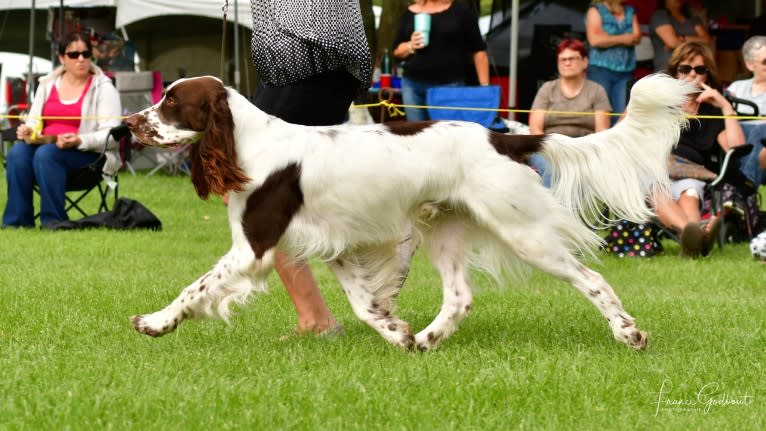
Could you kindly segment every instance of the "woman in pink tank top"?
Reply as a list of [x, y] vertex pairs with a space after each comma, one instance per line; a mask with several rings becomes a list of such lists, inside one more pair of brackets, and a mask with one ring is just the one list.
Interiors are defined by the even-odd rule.
[[8, 193], [8, 200], [3, 215], [2, 226], [21, 227], [34, 227], [33, 186], [38, 185], [41, 199], [40, 219], [43, 227], [51, 223], [68, 219], [65, 209], [65, 196], [67, 179], [79, 170], [92, 164], [99, 164], [107, 175], [116, 173], [114, 161], [114, 145], [107, 146], [109, 129], [120, 124], [121, 107], [118, 93], [107, 76], [91, 62], [92, 47], [89, 39], [81, 33], [71, 33], [59, 45], [59, 60], [62, 65], [41, 79], [27, 121], [17, 129], [18, 142], [12, 146], [7, 156], [6, 170]]

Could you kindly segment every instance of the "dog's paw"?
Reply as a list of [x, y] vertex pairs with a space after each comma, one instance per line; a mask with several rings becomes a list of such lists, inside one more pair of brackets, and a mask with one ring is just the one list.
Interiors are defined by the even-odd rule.
[[144, 334], [154, 337], [159, 337], [176, 329], [178, 323], [178, 319], [167, 320], [163, 320], [161, 316], [157, 316], [158, 312], [153, 314], [145, 315], [136, 315], [131, 317], [131, 320], [134, 327], [138, 332]]
[[415, 337], [410, 327], [406, 322], [400, 321], [391, 321], [381, 327], [380, 332], [383, 337], [391, 343], [402, 348], [407, 351], [411, 351], [415, 350]]
[[626, 344], [636, 350], [643, 350], [646, 348], [648, 340], [648, 334], [645, 332], [640, 330], [636, 327], [634, 319], [625, 313], [620, 313], [617, 318], [611, 321], [610, 325], [617, 340]]
[[636, 330], [628, 336], [628, 340], [627, 344], [631, 347], [636, 350], [645, 350], [647, 346], [648, 340], [648, 334], [644, 331]]
[[443, 340], [443, 337], [441, 333], [429, 332], [428, 333], [420, 332], [415, 337], [415, 343], [418, 350], [423, 352], [428, 351], [434, 350], [440, 345]]

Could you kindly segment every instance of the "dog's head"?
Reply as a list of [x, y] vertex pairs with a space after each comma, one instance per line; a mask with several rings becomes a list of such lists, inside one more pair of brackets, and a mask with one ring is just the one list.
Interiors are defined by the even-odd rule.
[[249, 180], [238, 165], [233, 132], [234, 124], [228, 101], [227, 90], [219, 79], [209, 76], [181, 79], [170, 85], [159, 102], [153, 106], [132, 115], [125, 122], [136, 139], [146, 145], [164, 147], [191, 145], [192, 181], [199, 196], [205, 199], [210, 193], [223, 194], [229, 191], [242, 191]]

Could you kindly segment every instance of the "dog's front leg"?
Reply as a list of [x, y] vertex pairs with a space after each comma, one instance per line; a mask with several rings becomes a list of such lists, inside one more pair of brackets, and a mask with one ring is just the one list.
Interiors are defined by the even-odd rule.
[[338, 279], [357, 317], [373, 328], [389, 342], [413, 350], [415, 340], [410, 325], [395, 314], [396, 298], [406, 278], [412, 256], [418, 243], [409, 237], [398, 244], [385, 244], [364, 250], [357, 250], [353, 253], [348, 253], [329, 263], [330, 268]]
[[227, 321], [229, 313], [229, 307], [232, 302], [243, 303], [253, 290], [265, 291], [265, 279], [273, 265], [273, 251], [267, 252], [262, 259], [256, 259], [250, 248], [233, 248], [208, 272], [183, 290], [173, 302], [161, 310], [151, 314], [132, 316], [131, 320], [136, 330], [141, 333], [157, 337], [173, 331], [184, 319], [199, 317], [219, 317]]

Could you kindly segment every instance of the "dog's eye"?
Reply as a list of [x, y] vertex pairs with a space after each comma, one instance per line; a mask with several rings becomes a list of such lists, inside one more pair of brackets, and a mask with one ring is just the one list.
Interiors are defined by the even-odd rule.
[[176, 99], [172, 96], [167, 96], [165, 101], [167, 105], [172, 106], [176, 104]]

